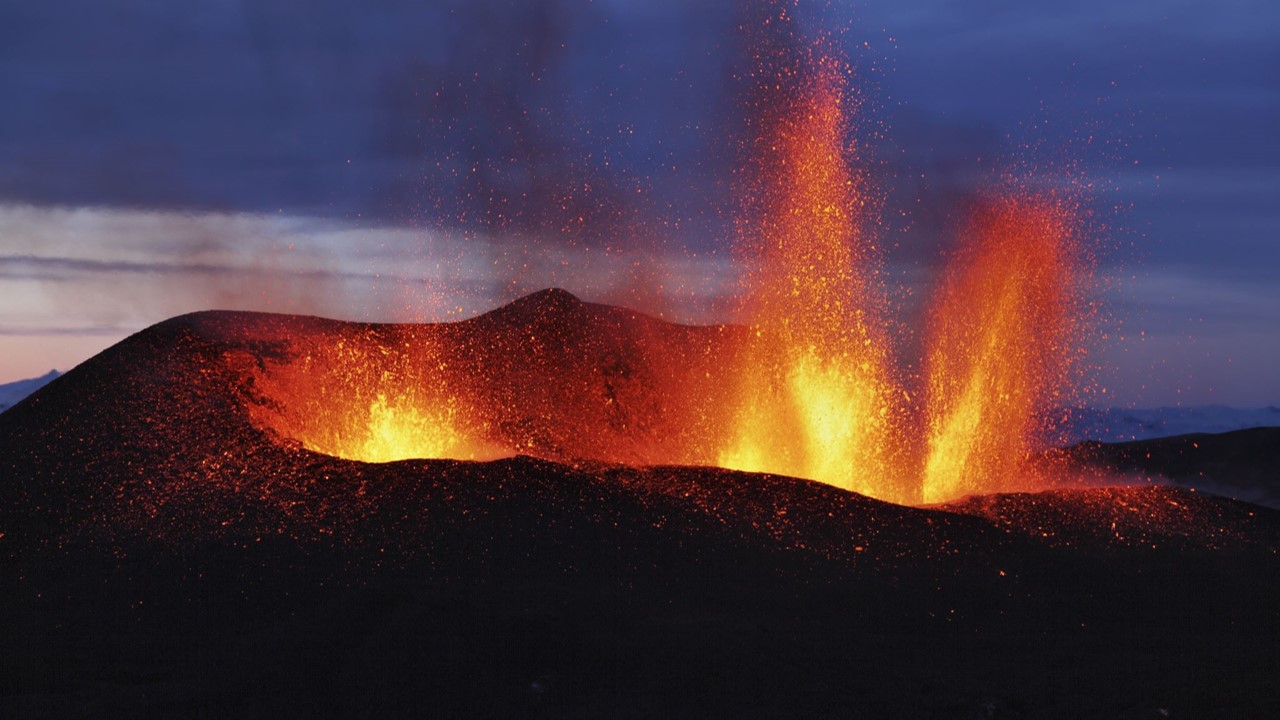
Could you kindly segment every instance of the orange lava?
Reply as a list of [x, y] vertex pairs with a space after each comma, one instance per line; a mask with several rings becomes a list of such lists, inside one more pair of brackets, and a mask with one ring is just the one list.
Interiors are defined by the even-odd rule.
[[1001, 198], [978, 211], [932, 305], [926, 362], [928, 445], [923, 474], [923, 501], [940, 502], [971, 493], [1029, 489], [1044, 483], [1027, 463], [1033, 451], [1040, 449], [1052, 421], [1051, 412], [1063, 405], [1072, 388], [1073, 369], [1079, 351], [1076, 300], [1081, 271], [1074, 248], [1071, 207], [1042, 198]]
[[387, 462], [412, 458], [491, 459], [512, 454], [486, 438], [487, 430], [471, 406], [464, 387], [449, 370], [448, 363], [436, 358], [439, 353], [431, 338], [420, 336], [389, 341], [372, 333], [352, 334], [329, 344], [319, 343], [308, 346], [305, 352], [285, 362], [266, 361], [255, 382], [265, 401], [250, 408], [258, 424], [311, 450], [341, 458], [371, 462]]
[[374, 462], [413, 458], [487, 459], [519, 453], [560, 461], [594, 460], [639, 465], [709, 465], [812, 479], [896, 503], [938, 503], [975, 493], [1033, 489], [1054, 484], [1052, 465], [1033, 461], [1053, 426], [1051, 411], [1069, 404], [1082, 353], [1081, 263], [1074, 205], [1053, 197], [1013, 193], [978, 208], [928, 310], [922, 376], [905, 377], [889, 335], [887, 294], [880, 279], [880, 251], [864, 228], [876, 221], [849, 142], [851, 109], [845, 63], [816, 51], [769, 84], [739, 224], [738, 252], [753, 268], [744, 277], [745, 328], [676, 326], [621, 309], [582, 303], [561, 290], [539, 293], [473, 320], [432, 326], [362, 326], [364, 331], [292, 339], [284, 358], [265, 353], [252, 370], [254, 425], [316, 452]]
[[894, 441], [899, 393], [892, 381], [874, 274], [867, 272], [875, 248], [861, 229], [866, 200], [847, 159], [848, 114], [843, 63], [820, 57], [793, 96], [787, 98], [759, 141], [757, 192], [763, 200], [759, 219], [745, 226], [738, 242], [761, 263], [748, 277], [746, 303], [753, 339], [734, 370], [738, 378], [736, 397], [723, 409], [732, 419], [732, 428], [717, 456], [717, 464], [728, 468], [806, 477], [890, 500], [907, 501], [915, 494], [902, 484], [898, 446]]

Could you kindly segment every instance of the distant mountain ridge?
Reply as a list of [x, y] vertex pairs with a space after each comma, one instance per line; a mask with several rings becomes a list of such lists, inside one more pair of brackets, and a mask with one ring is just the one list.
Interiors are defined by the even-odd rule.
[[0, 412], [3, 412], [61, 375], [57, 370], [51, 370], [47, 373], [39, 377], [21, 380], [8, 383], [0, 384]]
[[1185, 407], [1084, 409], [1074, 410], [1069, 439], [1072, 443], [1090, 440], [1105, 442], [1126, 442], [1201, 433], [1221, 433], [1257, 427], [1280, 427], [1280, 407], [1271, 406], [1259, 408], [1235, 408], [1215, 405]]

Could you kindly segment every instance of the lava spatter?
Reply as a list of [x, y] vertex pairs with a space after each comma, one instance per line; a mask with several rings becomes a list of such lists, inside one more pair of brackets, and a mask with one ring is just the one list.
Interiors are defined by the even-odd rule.
[[848, 68], [832, 56], [817, 54], [801, 66], [790, 79], [796, 87], [778, 91], [777, 102], [763, 120], [750, 192], [760, 211], [742, 223], [738, 245], [754, 267], [747, 275], [744, 307], [752, 334], [735, 372], [738, 393], [724, 410], [733, 420], [716, 463], [729, 468], [806, 477], [885, 499], [911, 501], [915, 493], [901, 473], [899, 445], [894, 441], [899, 411], [881, 310], [883, 300], [873, 268], [874, 245], [863, 229], [867, 199], [849, 158], [849, 115], [853, 104], [846, 92]]
[[972, 493], [1031, 488], [1046, 484], [1027, 463], [1034, 451], [1041, 449], [1054, 409], [1064, 406], [1074, 389], [1075, 372], [1082, 355], [1080, 290], [1086, 271], [1078, 252], [1072, 205], [1044, 197], [1012, 196], [995, 200], [978, 210], [963, 238], [961, 250], [947, 269], [930, 311], [926, 366], [927, 453], [923, 466], [923, 501], [939, 502]]

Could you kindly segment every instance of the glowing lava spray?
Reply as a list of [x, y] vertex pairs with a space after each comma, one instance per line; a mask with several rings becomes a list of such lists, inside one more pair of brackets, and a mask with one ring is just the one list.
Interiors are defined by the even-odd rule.
[[[737, 232], [738, 254], [746, 265], [742, 311], [748, 331], [701, 335], [650, 323], [630, 341], [619, 315], [544, 293], [541, 301], [454, 329], [374, 326], [331, 347], [298, 340], [288, 361], [266, 361], [255, 390], [267, 399], [255, 411], [259, 424], [318, 452], [377, 462], [412, 457], [487, 459], [519, 451], [559, 460], [585, 458], [641, 464], [703, 464], [808, 478], [897, 503], [942, 502], [970, 493], [1028, 490], [1053, 483], [1035, 459], [1077, 386], [1087, 315], [1081, 296], [1090, 266], [1081, 261], [1077, 205], [1064, 195], [1010, 191], [979, 206], [945, 271], [926, 315], [921, 375], [906, 377], [889, 336], [888, 298], [881, 275], [882, 251], [868, 231], [879, 218], [857, 166], [849, 125], [856, 105], [847, 92], [849, 67], [820, 42], [813, 51], [795, 53], [793, 44], [763, 59], [751, 152]], [[504, 332], [517, 327], [533, 328], [486, 345], [459, 332]], [[586, 341], [592, 322], [617, 336]]]
[[850, 162], [855, 159], [848, 141], [850, 104], [844, 91], [848, 69], [829, 55], [815, 55], [781, 72], [756, 143], [757, 154], [746, 203], [757, 211], [746, 213], [738, 234], [742, 255], [755, 263], [746, 277], [745, 309], [751, 334], [735, 369], [736, 391], [727, 409], [732, 418], [716, 462], [728, 468], [802, 476], [895, 502], [940, 502], [971, 493], [1029, 489], [1050, 483], [1032, 461], [1072, 397], [1083, 355], [1084, 304], [1080, 297], [1088, 267], [1080, 258], [1076, 203], [1054, 195], [1011, 191], [974, 210], [959, 251], [949, 263], [928, 312], [923, 376], [910, 383], [895, 372], [894, 349], [889, 341], [885, 296], [878, 276], [879, 250], [867, 232], [869, 198]]
[[1042, 197], [996, 199], [977, 211], [936, 297], [929, 317], [930, 331], [926, 362], [928, 451], [923, 470], [923, 501], [940, 502], [970, 493], [1031, 488], [1040, 483], [1027, 461], [1052, 428], [1053, 413], [1068, 397], [1080, 357], [1082, 308], [1077, 296], [1085, 270], [1075, 250], [1074, 210], [1071, 204]]
[[914, 489], [900, 485], [900, 447], [895, 441], [900, 393], [891, 378], [888, 346], [882, 334], [882, 296], [872, 266], [875, 248], [862, 230], [867, 203], [861, 183], [848, 165], [848, 99], [844, 93], [846, 66], [823, 56], [795, 74], [775, 116], [768, 118], [758, 139], [753, 197], [759, 199], [759, 211], [740, 225], [739, 247], [757, 263], [748, 275], [745, 307], [752, 336], [737, 368], [738, 386], [732, 431], [718, 457], [718, 464], [735, 469], [800, 476], [901, 502], [914, 499]]

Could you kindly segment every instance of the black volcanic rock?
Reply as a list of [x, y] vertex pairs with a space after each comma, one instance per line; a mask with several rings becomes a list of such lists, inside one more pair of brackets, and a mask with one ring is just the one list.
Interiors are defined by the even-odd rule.
[[974, 496], [942, 506], [947, 510], [986, 518], [1010, 533], [1036, 539], [1050, 546], [1096, 552], [1116, 551], [1121, 548], [1171, 548], [1191, 552], [1251, 546], [1264, 553], [1279, 546], [1280, 511], [1175, 487], [1155, 485], [1151, 486], [1088, 488]]
[[1202, 433], [1112, 444], [1084, 443], [1072, 449], [1071, 454], [1080, 461], [1125, 474], [1171, 481], [1183, 486], [1199, 489], [1280, 509], [1280, 427], [1261, 427], [1214, 434]]
[[[637, 466], [599, 460], [642, 460], [680, 431], [661, 389], [715, 393], [710, 373], [732, 328], [687, 328], [547, 290], [469, 321], [442, 326], [367, 325], [289, 316], [214, 312], [177, 317], [139, 333], [76, 368], [0, 417], [0, 551], [7, 578], [0, 590], [0, 611], [12, 631], [0, 634], [0, 709], [14, 717], [148, 716], [379, 717], [1144, 717], [1272, 717], [1276, 714], [1280, 583], [1275, 511], [1174, 488], [1102, 488], [973, 498], [935, 509], [901, 507], [809, 481], [691, 466]], [[371, 464], [314, 453], [261, 420], [281, 412], [290, 367], [319, 367], [335, 343], [377, 351], [398, 372], [447, 372], [488, 398], [497, 437], [541, 453], [482, 462], [419, 460]]]

